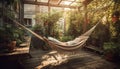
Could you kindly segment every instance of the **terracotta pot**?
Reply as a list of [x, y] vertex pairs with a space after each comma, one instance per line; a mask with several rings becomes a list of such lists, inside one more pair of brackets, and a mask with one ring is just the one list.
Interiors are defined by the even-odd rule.
[[105, 59], [109, 61], [113, 61], [113, 56], [114, 56], [112, 52], [107, 53], [105, 55]]
[[11, 41], [8, 45], [8, 49], [10, 52], [15, 50], [16, 45], [16, 41]]

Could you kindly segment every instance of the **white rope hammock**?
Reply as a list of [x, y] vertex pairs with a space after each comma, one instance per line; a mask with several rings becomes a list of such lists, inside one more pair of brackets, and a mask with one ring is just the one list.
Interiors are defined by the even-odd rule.
[[42, 36], [37, 34], [28, 28], [18, 22], [19, 21], [13, 20], [13, 22], [14, 22], [18, 25], [22, 27], [31, 33], [38, 38], [44, 41], [50, 45], [52, 49], [57, 48], [64, 50], [74, 50], [79, 48], [84, 45], [87, 40], [91, 34], [94, 30], [96, 26], [97, 26], [100, 21], [94, 26], [89, 30], [80, 36], [71, 41], [65, 42], [58, 41], [57, 39], [50, 37], [49, 38], [43, 37]]
[[[65, 50], [72, 50], [77, 49], [84, 45], [87, 40], [91, 34], [94, 30], [95, 28], [98, 24], [99, 23], [100, 23], [101, 19], [98, 23], [85, 33], [78, 37], [73, 40], [66, 42], [62, 42], [57, 40], [57, 39], [50, 37], [49, 38], [43, 37], [42, 36], [37, 34], [33, 31], [21, 24], [17, 21], [12, 19], [9, 17], [7, 18], [9, 18], [15, 23], [20, 26], [24, 28], [25, 29], [38, 38], [44, 41], [50, 45], [51, 47], [56, 48], [54, 47], [59, 48]], [[112, 1], [111, 1], [108, 3], [109, 4], [103, 7], [107, 7], [111, 5], [112, 3]], [[101, 6], [103, 6], [102, 4]]]
[[87, 40], [91, 34], [94, 30], [95, 28], [98, 24], [98, 23], [89, 30], [85, 33], [81, 35], [73, 40], [66, 42], [62, 42], [57, 40], [57, 39], [50, 37], [47, 39], [46, 37], [45, 39], [48, 43], [50, 45], [54, 48], [55, 47], [65, 50], [75, 50], [79, 48], [84, 45]]

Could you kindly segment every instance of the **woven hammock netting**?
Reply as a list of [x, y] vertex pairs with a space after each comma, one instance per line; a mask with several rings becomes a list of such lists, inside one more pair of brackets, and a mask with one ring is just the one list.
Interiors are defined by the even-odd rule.
[[[101, 18], [99, 22], [98, 20], [98, 23], [89, 30], [83, 34], [78, 37], [77, 37], [73, 40], [65, 42], [62, 42], [52, 37], [49, 37], [47, 38], [43, 36], [39, 35], [33, 31], [23, 25], [16, 20], [10, 18], [13, 22], [20, 26], [31, 33], [31, 34], [35, 36], [41, 40], [45, 41], [48, 45], [49, 43], [49, 46], [54, 50], [58, 50], [56, 51], [66, 53], [64, 51], [70, 52], [75, 51], [79, 51], [79, 49], [81, 49], [83, 47], [90, 36], [95, 29], [98, 24], [99, 24], [101, 20]], [[111, 5], [112, 2], [108, 5], [107, 6]]]
[[13, 20], [15, 23], [23, 28], [28, 31], [35, 36], [41, 40], [45, 41], [48, 45], [49, 43], [49, 45], [53, 50], [62, 51], [60, 52], [64, 51], [62, 52], [66, 51], [70, 52], [69, 51], [71, 52], [72, 51], [77, 51], [78, 50], [85, 45], [85, 43], [91, 34], [94, 30], [96, 26], [97, 26], [100, 21], [94, 26], [89, 30], [83, 34], [73, 40], [66, 42], [62, 42], [54, 38], [50, 37], [47, 38], [43, 36], [39, 35], [33, 31], [21, 24], [15, 20]]

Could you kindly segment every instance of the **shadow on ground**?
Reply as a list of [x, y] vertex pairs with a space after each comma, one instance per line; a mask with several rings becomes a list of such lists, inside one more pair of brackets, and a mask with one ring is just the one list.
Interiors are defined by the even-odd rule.
[[85, 62], [86, 63], [94, 60], [90, 57], [78, 57], [80, 58], [69, 59], [64, 62], [62, 62], [62, 63], [58, 65], [50, 64], [40, 69], [62, 69], [60, 68], [65, 69], [77, 69], [79, 67], [85, 66]]

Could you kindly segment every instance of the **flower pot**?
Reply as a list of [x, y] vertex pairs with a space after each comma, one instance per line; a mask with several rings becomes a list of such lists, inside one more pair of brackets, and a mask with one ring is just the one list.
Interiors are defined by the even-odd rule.
[[8, 51], [11, 52], [15, 50], [16, 45], [16, 41], [11, 41], [8, 45]]
[[109, 52], [104, 55], [105, 59], [109, 61], [113, 61], [114, 54], [111, 52]]

